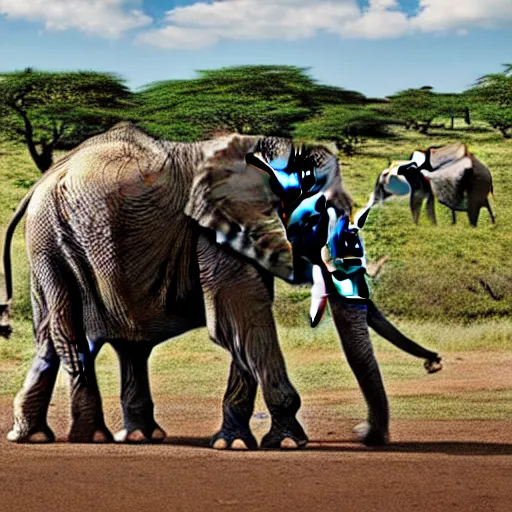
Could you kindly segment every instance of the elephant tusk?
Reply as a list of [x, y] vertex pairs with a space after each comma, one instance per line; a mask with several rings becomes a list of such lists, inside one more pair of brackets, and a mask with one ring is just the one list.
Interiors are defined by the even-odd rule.
[[311, 300], [310, 313], [311, 327], [316, 327], [323, 317], [327, 302], [327, 295], [325, 283], [320, 266], [314, 265], [312, 270], [313, 278], [313, 285], [311, 289]]

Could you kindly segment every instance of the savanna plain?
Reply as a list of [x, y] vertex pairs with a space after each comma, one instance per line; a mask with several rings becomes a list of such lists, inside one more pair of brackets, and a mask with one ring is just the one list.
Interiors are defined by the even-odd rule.
[[[457, 225], [451, 225], [451, 211], [437, 204], [438, 225], [433, 227], [423, 215], [418, 226], [413, 225], [406, 200], [392, 200], [373, 210], [362, 233], [370, 262], [386, 261], [377, 277], [369, 279], [375, 301], [406, 335], [442, 355], [444, 368], [436, 374], [426, 374], [421, 361], [407, 355], [374, 334], [372, 338], [389, 397], [391, 414], [391, 443], [385, 448], [369, 449], [355, 441], [351, 428], [365, 417], [366, 408], [356, 382], [345, 361], [329, 315], [314, 330], [308, 326], [309, 288], [278, 283], [274, 309], [288, 371], [303, 400], [299, 416], [312, 442], [301, 451], [216, 452], [208, 448], [209, 438], [220, 425], [222, 400], [230, 356], [210, 342], [204, 328], [158, 346], [151, 357], [151, 383], [157, 419], [169, 436], [163, 445], [72, 445], [65, 443], [68, 425], [67, 381], [60, 375], [48, 418], [59, 442], [49, 445], [11, 445], [5, 439], [12, 422], [12, 400], [22, 383], [33, 353], [28, 267], [21, 228], [16, 236], [13, 250], [15, 295], [14, 332], [10, 339], [0, 341], [0, 511], [164, 510], [385, 511], [391, 510], [466, 511], [512, 511], [512, 322], [509, 315], [512, 302], [512, 144], [498, 134], [477, 125], [469, 128], [461, 123], [453, 130], [433, 128], [429, 137], [400, 129], [390, 138], [368, 141], [353, 157], [341, 156], [343, 179], [358, 208], [364, 205], [379, 173], [393, 160], [408, 158], [414, 149], [462, 140], [493, 173], [495, 226], [482, 209], [477, 229], [469, 227], [466, 213], [459, 213]], [[39, 175], [22, 145], [0, 145], [0, 224], [4, 229], [18, 201]], [[97, 368], [107, 424], [113, 432], [122, 428], [119, 400], [119, 373], [113, 352], [107, 345], [99, 356]], [[270, 419], [260, 396], [251, 425], [258, 439], [268, 430]]]

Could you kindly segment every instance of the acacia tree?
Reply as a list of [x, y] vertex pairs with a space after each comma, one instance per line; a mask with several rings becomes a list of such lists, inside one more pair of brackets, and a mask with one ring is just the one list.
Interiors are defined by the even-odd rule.
[[322, 113], [297, 125], [294, 134], [295, 138], [332, 141], [338, 150], [347, 155], [351, 155], [355, 153], [357, 146], [363, 143], [366, 137], [381, 137], [387, 135], [387, 130], [390, 120], [384, 115], [370, 107], [357, 105], [329, 105], [324, 108]]
[[446, 116], [450, 118], [450, 129], [454, 130], [454, 122], [456, 118], [463, 118], [466, 124], [471, 124], [469, 106], [470, 103], [465, 95], [454, 93], [438, 93], [437, 96], [438, 107], [441, 115]]
[[467, 96], [476, 103], [476, 107], [475, 111], [478, 117], [490, 124], [493, 128], [499, 130], [504, 137], [508, 139], [512, 137], [509, 131], [512, 127], [512, 64], [506, 64], [502, 73], [488, 74], [483, 76], [478, 79], [473, 87], [466, 92]]
[[235, 132], [245, 134], [290, 135], [294, 124], [310, 117], [321, 110], [323, 104], [362, 101], [364, 96], [341, 88], [318, 85], [307, 73], [306, 69], [290, 66], [240, 66], [228, 68], [198, 71], [198, 77], [191, 80], [168, 81], [151, 84], [139, 93], [141, 105], [140, 116], [143, 126], [155, 135], [178, 140], [199, 140], [220, 131]]
[[0, 74], [0, 113], [2, 117], [2, 135], [5, 139], [24, 142], [33, 160], [42, 173], [53, 164], [53, 153], [56, 148], [74, 145], [88, 137], [109, 127], [123, 117], [131, 96], [123, 81], [115, 75], [95, 72], [71, 72], [59, 73], [35, 71], [31, 69], [20, 71]]
[[430, 127], [435, 118], [443, 113], [443, 106], [438, 95], [428, 86], [417, 89], [407, 89], [389, 97], [390, 100], [389, 109], [391, 116], [398, 122], [405, 125], [408, 129], [412, 128], [423, 134], [427, 134]]

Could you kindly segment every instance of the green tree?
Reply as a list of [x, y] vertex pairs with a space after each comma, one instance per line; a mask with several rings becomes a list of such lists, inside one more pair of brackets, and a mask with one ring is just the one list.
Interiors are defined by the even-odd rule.
[[495, 129], [499, 130], [506, 139], [512, 136], [509, 131], [512, 127], [512, 64], [506, 64], [502, 73], [488, 74], [480, 77], [472, 88], [466, 91], [466, 95], [476, 104], [475, 112], [479, 118], [487, 122]]
[[67, 147], [77, 144], [86, 138], [107, 128], [123, 117], [131, 95], [121, 79], [111, 74], [92, 72], [69, 72], [59, 73], [35, 71], [31, 69], [0, 74], [0, 113], [2, 117], [2, 136], [8, 140], [21, 141], [26, 145], [31, 156], [38, 168], [44, 173], [52, 164], [54, 150], [59, 147]]
[[352, 155], [360, 144], [364, 142], [366, 137], [381, 137], [387, 135], [387, 129], [390, 122], [389, 118], [369, 106], [351, 105], [329, 105], [324, 108], [322, 113], [306, 121], [296, 125], [294, 136], [301, 139], [324, 140], [332, 141], [338, 150], [343, 152], [347, 155]]
[[405, 125], [408, 129], [412, 128], [423, 134], [427, 134], [430, 127], [435, 118], [443, 114], [443, 103], [439, 95], [432, 91], [432, 87], [427, 86], [417, 89], [407, 89], [389, 97], [390, 101], [389, 108], [390, 115], [394, 118], [395, 122]]
[[512, 107], [506, 107], [493, 103], [482, 103], [476, 107], [475, 111], [477, 116], [488, 123], [493, 128], [499, 131], [505, 139], [510, 139], [512, 135], [509, 130], [512, 130]]
[[198, 77], [191, 80], [168, 81], [151, 84], [139, 93], [141, 104], [140, 118], [143, 126], [155, 135], [176, 140], [196, 140], [208, 137], [217, 132], [226, 131], [245, 134], [290, 135], [294, 124], [310, 117], [321, 110], [323, 103], [363, 101], [365, 96], [341, 88], [318, 85], [307, 73], [306, 69], [290, 66], [241, 66], [214, 70], [198, 71]]
[[470, 116], [469, 105], [470, 103], [465, 95], [454, 93], [438, 93], [435, 100], [438, 101], [439, 114], [450, 118], [450, 129], [454, 130], [454, 122], [456, 118], [464, 118], [466, 124], [470, 124]]

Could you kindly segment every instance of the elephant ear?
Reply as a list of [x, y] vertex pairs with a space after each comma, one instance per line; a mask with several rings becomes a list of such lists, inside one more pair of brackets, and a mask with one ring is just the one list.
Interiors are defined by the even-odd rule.
[[205, 160], [195, 177], [185, 212], [203, 227], [213, 230], [216, 234], [216, 241], [249, 258], [273, 274], [286, 280], [293, 280], [293, 258], [291, 246], [286, 236], [286, 232], [276, 210], [280, 200], [273, 192], [270, 186], [268, 174], [246, 163], [245, 156], [255, 147], [255, 138], [251, 137], [234, 136]]
[[455, 143], [440, 147], [431, 147], [426, 151], [426, 155], [432, 169], [435, 170], [445, 165], [462, 159], [468, 155], [468, 150], [466, 145], [462, 143]]

